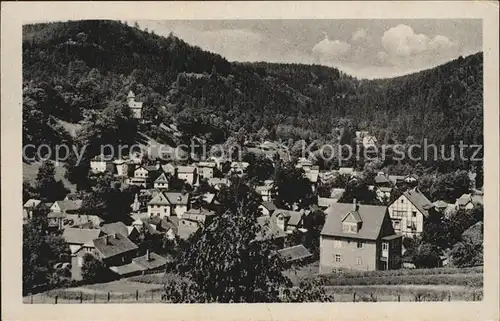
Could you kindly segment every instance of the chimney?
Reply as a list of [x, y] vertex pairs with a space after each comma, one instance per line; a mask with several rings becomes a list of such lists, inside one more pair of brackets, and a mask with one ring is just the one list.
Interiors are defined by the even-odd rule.
[[105, 246], [106, 245], [108, 245], [109, 244], [108, 239], [108, 235], [106, 235], [104, 239]]
[[357, 211], [358, 207], [355, 197], [353, 200], [353, 211]]
[[146, 259], [147, 261], [151, 261], [150, 253], [149, 249], [147, 249], [146, 254]]

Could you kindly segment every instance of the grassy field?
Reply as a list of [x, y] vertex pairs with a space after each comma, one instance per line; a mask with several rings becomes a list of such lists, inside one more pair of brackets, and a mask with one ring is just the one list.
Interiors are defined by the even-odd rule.
[[[319, 280], [327, 292], [333, 295], [336, 302], [352, 302], [353, 300], [366, 302], [397, 301], [475, 301], [482, 299], [483, 271], [482, 267], [466, 268], [447, 268], [381, 271], [372, 271], [366, 272], [354, 271], [341, 274], [332, 274], [318, 275], [318, 266], [317, 262], [300, 268], [287, 271], [286, 275], [296, 284], [302, 280]], [[132, 303], [137, 302], [161, 302], [161, 296], [165, 277], [163, 273], [157, 273], [134, 277], [106, 283], [87, 285], [72, 288], [52, 290], [44, 293], [24, 298], [25, 303], [54, 303], [56, 295], [59, 303], [85, 303], [122, 302]], [[110, 296], [108, 302], [108, 291]]]
[[[38, 171], [38, 170], [42, 163], [36, 162], [29, 164], [23, 162], [23, 179], [31, 183], [35, 181]], [[66, 188], [70, 189], [71, 193], [76, 191], [76, 185], [72, 184], [64, 177], [65, 169], [63, 163], [59, 163], [59, 164], [55, 166], [55, 176], [56, 180], [62, 180]]]

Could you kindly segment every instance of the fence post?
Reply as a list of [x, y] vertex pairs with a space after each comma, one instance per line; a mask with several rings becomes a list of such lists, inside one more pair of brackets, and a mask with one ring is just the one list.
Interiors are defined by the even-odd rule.
[[451, 292], [449, 292], [448, 295], [448, 301], [451, 301]]
[[476, 296], [474, 291], [473, 293], [473, 301], [477, 300], [476, 299]]
[[398, 297], [397, 301], [400, 302], [400, 294], [398, 294]]
[[31, 292], [30, 297], [30, 301], [32, 305], [33, 303], [33, 295]]
[[57, 294], [55, 297], [55, 304], [57, 304], [58, 298]]
[[136, 301], [138, 301], [138, 292], [140, 291], [136, 290]]
[[80, 293], [80, 303], [84, 302], [83, 301], [83, 295], [81, 291]]
[[155, 292], [151, 291], [151, 295], [152, 303], [154, 300], [154, 293]]
[[93, 298], [93, 302], [96, 303], [96, 293], [94, 293]]
[[110, 300], [110, 292], [108, 292], [107, 297], [107, 302], [111, 301]]
[[354, 292], [353, 295], [353, 302], [356, 302], [356, 292]]

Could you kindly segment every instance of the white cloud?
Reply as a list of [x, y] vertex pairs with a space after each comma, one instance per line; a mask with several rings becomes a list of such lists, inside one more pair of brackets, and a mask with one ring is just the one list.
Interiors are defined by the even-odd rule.
[[385, 50], [386, 56], [379, 53], [378, 58], [396, 65], [412, 64], [425, 65], [436, 64], [456, 56], [458, 47], [456, 43], [444, 36], [438, 35], [432, 38], [424, 34], [415, 33], [411, 27], [403, 24], [401, 24], [384, 32], [381, 41], [382, 45]]
[[338, 40], [329, 40], [326, 36], [323, 40], [313, 46], [312, 51], [313, 55], [322, 63], [327, 62], [343, 60], [351, 48], [351, 44]]
[[355, 31], [352, 36], [352, 40], [356, 42], [357, 41], [363, 40], [367, 38], [367, 30], [363, 28], [362, 28]]

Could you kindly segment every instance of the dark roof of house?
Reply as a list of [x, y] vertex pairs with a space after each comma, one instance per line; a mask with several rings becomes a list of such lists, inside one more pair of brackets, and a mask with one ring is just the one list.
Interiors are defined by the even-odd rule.
[[76, 228], [70, 227], [63, 230], [63, 237], [67, 243], [76, 244], [84, 244], [88, 242], [97, 238], [103, 234], [99, 229], [94, 229]]
[[262, 206], [267, 209], [267, 210], [271, 212], [276, 210], [277, 208], [275, 204], [273, 203], [275, 202], [268, 201], [266, 202], [262, 202]]
[[117, 233], [121, 234], [125, 236], [128, 236], [128, 230], [126, 225], [122, 222], [114, 222], [116, 223], [103, 224], [100, 229], [104, 233], [108, 235], [111, 235]]
[[154, 269], [162, 267], [166, 264], [168, 260], [165, 258], [155, 253], [152, 252], [148, 254], [150, 258], [148, 261], [146, 253], [145, 255], [132, 259], [132, 262], [144, 267], [146, 269]]
[[429, 214], [428, 210], [435, 206], [420, 192], [417, 188], [413, 188], [415, 189], [408, 190], [403, 193], [403, 194], [426, 218]]
[[94, 239], [93, 242], [96, 249], [101, 253], [104, 258], [108, 258], [125, 253], [131, 251], [136, 250], [138, 247], [131, 241], [125, 236], [121, 234], [115, 234], [113, 235], [107, 235]]
[[367, 205], [360, 204], [358, 207], [357, 212], [362, 220], [362, 225], [358, 232], [359, 233], [344, 233], [342, 229], [342, 219], [353, 210], [353, 205], [349, 203], [337, 203], [325, 210], [326, 218], [324, 226], [321, 232], [321, 235], [332, 236], [340, 236], [344, 237], [374, 240], [378, 239], [385, 216], [387, 212], [387, 207], [383, 206]]
[[279, 215], [283, 215], [288, 218], [289, 218], [287, 224], [290, 225], [294, 226], [299, 224], [304, 215], [304, 211], [297, 212], [299, 211], [295, 211], [280, 209], [276, 209], [278, 210], [275, 210], [272, 216], [275, 217]]
[[400, 234], [394, 234], [392, 235], [387, 236], [381, 238], [384, 240], [391, 240], [396, 239], [402, 237], [402, 235]]
[[278, 254], [288, 262], [291, 262], [311, 257], [313, 255], [301, 244], [299, 245], [298, 245], [278, 250]]
[[189, 197], [190, 195], [189, 193], [173, 192], [165, 192], [164, 194], [167, 198], [170, 203], [174, 205], [187, 205], [189, 201]]
[[166, 195], [162, 192], [158, 192], [148, 203], [150, 205], [169, 205], [171, 204], [169, 200]]

